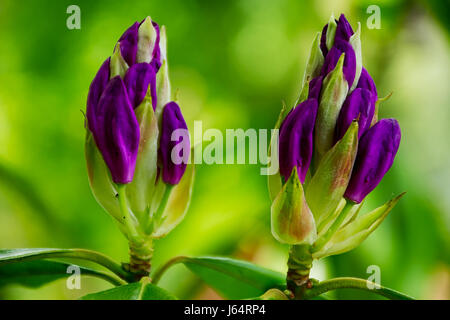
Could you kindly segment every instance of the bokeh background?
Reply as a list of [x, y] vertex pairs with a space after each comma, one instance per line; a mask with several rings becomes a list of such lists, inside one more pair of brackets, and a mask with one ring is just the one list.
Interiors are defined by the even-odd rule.
[[[121, 261], [127, 261], [127, 243], [110, 218], [97, 204], [90, 191], [85, 168], [83, 115], [89, 84], [121, 34], [132, 23], [149, 15], [157, 22], [167, 26], [170, 75], [173, 88], [179, 88], [179, 100], [188, 125], [192, 129], [194, 120], [203, 120], [203, 128], [272, 128], [284, 99], [289, 106], [294, 102], [299, 92], [304, 69], [313, 37], [329, 19], [330, 14], [345, 13], [354, 27], [361, 20], [364, 65], [374, 77], [380, 97], [394, 91], [392, 98], [381, 106], [381, 117], [397, 117], [402, 129], [402, 143], [393, 167], [365, 205], [367, 211], [403, 191], [408, 192], [376, 232], [354, 251], [320, 261], [313, 267], [312, 276], [322, 279], [338, 276], [354, 276], [368, 278], [367, 267], [374, 264], [381, 268], [381, 283], [419, 298], [450, 299], [450, 185], [449, 2], [392, 0], [350, 1], [238, 0], [220, 1], [182, 0], [146, 1], [24, 1], [1, 0], [0, 8], [0, 248], [38, 247], [82, 247], [101, 251]], [[154, 267], [177, 255], [223, 255], [247, 260], [275, 270], [286, 271], [287, 247], [276, 242], [270, 234], [270, 206], [265, 177], [259, 174], [260, 165], [199, 165], [190, 209], [185, 219], [168, 237], [156, 242]], [[89, 292], [110, 288], [109, 284], [97, 279], [83, 278], [81, 290], [68, 290], [63, 279], [36, 290], [15, 286], [0, 287], [0, 299], [75, 299]], [[183, 267], [177, 266], [167, 273], [160, 285], [182, 298], [221, 298]], [[68, 30], [66, 9], [71, 3], [81, 7], [81, 30]], [[374, 3], [381, 8], [381, 29], [368, 29], [366, 8]], [[369, 293], [342, 290], [332, 294], [336, 298], [377, 298]]]

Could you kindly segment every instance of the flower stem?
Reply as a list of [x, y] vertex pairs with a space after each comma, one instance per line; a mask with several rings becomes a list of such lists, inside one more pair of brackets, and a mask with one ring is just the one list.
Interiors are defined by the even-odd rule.
[[312, 264], [313, 259], [310, 250], [310, 245], [293, 245], [290, 249], [289, 253], [287, 277], [286, 276], [287, 287], [289, 291], [295, 292], [296, 288], [301, 287], [307, 283], [309, 279], [309, 275]]
[[139, 234], [131, 217], [127, 202], [126, 195], [126, 184], [117, 184], [117, 186], [118, 198], [123, 221], [125, 227], [127, 231], [127, 237], [128, 235], [130, 241], [132, 241], [139, 238]]
[[149, 236], [142, 241], [137, 242], [131, 241], [129, 242], [130, 252], [130, 262], [127, 266], [127, 270], [131, 272], [135, 275], [135, 280], [139, 280], [143, 277], [149, 276], [151, 269], [151, 260], [153, 256], [153, 244], [152, 240]]
[[166, 207], [172, 190], [174, 186], [169, 184], [168, 184], [165, 189], [164, 193], [159, 206], [153, 218], [157, 223], [158, 223], [162, 216], [164, 212]]
[[188, 257], [184, 256], [178, 256], [173, 258], [168, 261], [161, 267], [155, 272], [152, 278], [152, 283], [156, 285], [159, 281], [165, 272], [172, 266], [178, 263], [181, 263], [188, 259]]
[[363, 279], [348, 277], [341, 277], [328, 280], [315, 284], [309, 289], [307, 289], [301, 292], [301, 296], [295, 298], [306, 299], [310, 299], [319, 295], [327, 292], [332, 290], [341, 289], [356, 289], [368, 291], [385, 297], [389, 299], [396, 300], [413, 300], [414, 298], [402, 293], [392, 289], [384, 287], [370, 281]]
[[345, 207], [343, 209], [339, 215], [330, 227], [325, 233], [325, 234], [318, 239], [314, 244], [311, 250], [314, 253], [318, 251], [323, 248], [335, 233], [345, 219], [352, 208], [355, 204], [353, 203], [346, 203]]

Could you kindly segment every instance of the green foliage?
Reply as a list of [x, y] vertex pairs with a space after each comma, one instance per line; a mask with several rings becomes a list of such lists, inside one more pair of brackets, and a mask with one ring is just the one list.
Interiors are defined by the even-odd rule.
[[165, 290], [150, 283], [145, 281], [143, 281], [134, 283], [95, 293], [87, 295], [81, 298], [84, 300], [176, 300], [176, 297], [171, 294]]
[[[26, 287], [37, 288], [56, 280], [71, 276], [71, 273], [68, 273], [69, 264], [52, 261], [41, 260], [39, 261], [29, 261], [0, 265], [0, 287], [11, 284], [18, 284]], [[83, 267], [80, 267], [80, 274], [83, 275], [93, 276], [101, 278], [111, 282], [116, 285], [119, 283], [114, 279], [101, 272], [91, 269]]]
[[274, 288], [285, 289], [285, 275], [256, 265], [245, 261], [219, 257], [197, 257], [195, 258], [186, 258], [181, 261], [186, 267], [210, 286], [219, 292], [224, 298], [231, 299], [243, 299], [250, 298], [262, 295], [268, 290]]

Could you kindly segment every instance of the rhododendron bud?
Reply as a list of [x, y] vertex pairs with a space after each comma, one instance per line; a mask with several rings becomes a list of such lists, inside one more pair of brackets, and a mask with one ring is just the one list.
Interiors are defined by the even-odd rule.
[[316, 227], [313, 216], [306, 202], [302, 186], [297, 173], [297, 168], [293, 167], [292, 171], [289, 178], [286, 182], [273, 202], [271, 209], [271, 223], [272, 233], [277, 240], [283, 243], [294, 244], [298, 245], [304, 243], [312, 244], [316, 238]]
[[357, 203], [361, 202], [380, 182], [393, 163], [394, 159], [399, 147], [401, 136], [400, 128], [396, 119], [383, 119], [379, 121], [364, 134], [361, 139], [355, 164], [349, 184], [345, 193], [346, 198]]
[[308, 99], [300, 104], [292, 110], [285, 119], [280, 130], [279, 145], [279, 159], [280, 173], [286, 181], [291, 174], [293, 168], [296, 166], [300, 181], [303, 183], [310, 164], [313, 152], [313, 131], [318, 107], [316, 99]]
[[[174, 185], [178, 183], [186, 170], [186, 165], [189, 158], [190, 146], [189, 137], [187, 127], [178, 104], [174, 102], [170, 102], [164, 108], [162, 116], [162, 127], [160, 145], [160, 152], [162, 163], [162, 177], [164, 182]], [[179, 135], [173, 136], [174, 131], [179, 129]]]
[[336, 127], [336, 141], [342, 138], [353, 120], [358, 120], [359, 127], [358, 138], [368, 129], [370, 128], [375, 109], [375, 105], [373, 101], [371, 92], [365, 89], [358, 88], [349, 95], [343, 105], [340, 112]]
[[[87, 102], [86, 119], [87, 128], [86, 143], [86, 156], [90, 185], [96, 199], [104, 209], [118, 221], [119, 228], [129, 240], [132, 253], [131, 268], [146, 268], [150, 265], [147, 261], [151, 256], [150, 239], [162, 237], [175, 227], [183, 218], [189, 203], [192, 190], [194, 172], [193, 165], [189, 167], [188, 174], [184, 175], [190, 151], [189, 138], [187, 127], [177, 103], [168, 103], [171, 96], [167, 62], [165, 29], [160, 27], [148, 17], [144, 21], [135, 23], [125, 31], [114, 48], [112, 56], [103, 63], [90, 86]], [[180, 144], [184, 147], [182, 163], [172, 163], [172, 152], [177, 151], [179, 139], [172, 140], [172, 134], [178, 129], [183, 129], [186, 137]]]

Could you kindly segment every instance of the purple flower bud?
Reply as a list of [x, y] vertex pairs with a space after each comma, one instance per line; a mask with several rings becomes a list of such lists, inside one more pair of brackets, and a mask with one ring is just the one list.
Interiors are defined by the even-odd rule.
[[334, 45], [328, 53], [325, 59], [324, 64], [322, 68], [322, 75], [325, 76], [334, 69], [342, 53], [345, 53], [345, 56], [343, 70], [344, 75], [348, 83], [349, 89], [352, 85], [355, 77], [356, 71], [356, 58], [354, 50], [351, 45], [347, 42], [340, 39], [335, 39]]
[[92, 105], [88, 106], [87, 117], [89, 128], [92, 133], [97, 146], [103, 158], [111, 173], [112, 179], [115, 183], [128, 183], [132, 181], [134, 173], [140, 137], [139, 125], [128, 97], [124, 83], [119, 75], [110, 80], [103, 92], [97, 105]]
[[127, 29], [119, 39], [121, 54], [122, 56], [129, 66], [131, 66], [136, 63], [136, 58], [138, 46], [138, 31], [140, 24], [136, 22]]
[[[86, 113], [88, 118], [94, 119], [94, 114], [101, 96], [103, 92], [109, 81], [110, 73], [110, 58], [107, 58], [100, 68], [90, 86], [88, 95], [87, 104], [87, 108]], [[90, 130], [93, 131], [94, 122], [89, 121], [88, 124]]]
[[[162, 115], [162, 121], [160, 145], [159, 151], [162, 164], [162, 178], [165, 183], [176, 185], [181, 179], [186, 169], [187, 161], [189, 159], [190, 147], [189, 135], [186, 124], [178, 104], [174, 102], [169, 102], [164, 108]], [[174, 138], [178, 137], [179, 138], [172, 142], [172, 133], [178, 129], [184, 129], [181, 133]], [[172, 155], [174, 148], [176, 148], [178, 159], [173, 159]]]
[[155, 42], [155, 46], [153, 50], [153, 57], [151, 63], [153, 66], [155, 70], [155, 72], [158, 72], [160, 68], [162, 63], [161, 60], [160, 41], [160, 30], [159, 25], [155, 22], [153, 20], [152, 24], [156, 31], [157, 35], [156, 41]]
[[148, 63], [139, 63], [135, 64], [129, 68], [125, 76], [124, 81], [128, 91], [128, 96], [133, 108], [137, 108], [143, 100], [150, 85], [150, 89], [152, 101], [152, 106], [155, 111], [157, 103], [156, 88], [156, 75], [154, 67]]
[[316, 99], [308, 99], [300, 104], [290, 112], [283, 122], [280, 132], [279, 141], [279, 159], [280, 173], [286, 181], [291, 174], [294, 167], [296, 167], [300, 181], [303, 183], [310, 164], [313, 152], [313, 136], [314, 126], [317, 114], [318, 104]]
[[341, 14], [337, 23], [335, 38], [335, 41], [339, 39], [345, 41], [349, 41], [354, 32], [350, 24], [346, 19], [344, 14]]
[[350, 125], [351, 125], [352, 121], [359, 118], [358, 123], [359, 127], [358, 138], [360, 138], [365, 131], [370, 128], [375, 109], [375, 104], [373, 103], [372, 94], [369, 90], [357, 88], [347, 97], [341, 109], [336, 126], [336, 141], [342, 138]]
[[400, 128], [396, 119], [381, 119], [375, 125], [365, 132], [360, 141], [357, 155], [353, 169], [351, 178], [344, 196], [350, 200], [359, 203], [376, 187], [393, 164], [394, 159], [399, 147], [401, 136]]
[[318, 101], [320, 96], [321, 88], [322, 88], [323, 76], [318, 76], [310, 81], [309, 86], [308, 98], [313, 98], [317, 100]]
[[326, 57], [328, 50], [326, 42], [326, 38], [327, 34], [328, 24], [326, 24], [323, 28], [322, 30], [320, 42], [320, 47], [324, 57]]
[[377, 102], [378, 98], [376, 86], [373, 80], [366, 69], [363, 66], [361, 73], [357, 86], [357, 88], [360, 88], [369, 90], [372, 94], [372, 99], [374, 104]]
[[[133, 66], [136, 62], [138, 49], [139, 35], [139, 27], [145, 20], [141, 22], [136, 22], [126, 30], [119, 40], [121, 52], [122, 56], [129, 66]], [[157, 23], [152, 21], [152, 24], [155, 29], [156, 33], [156, 38], [151, 59], [149, 61], [157, 72], [161, 66], [160, 39], [160, 29]]]

